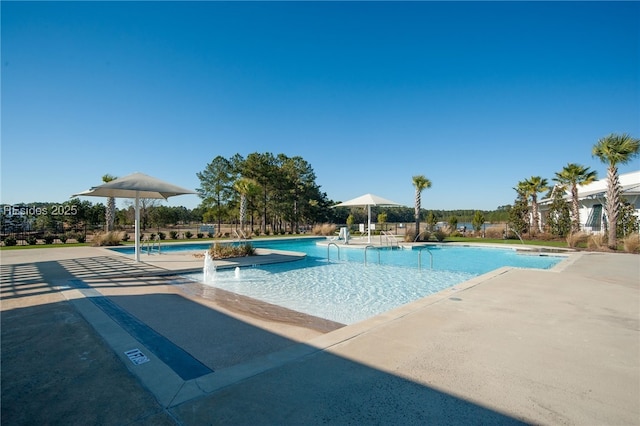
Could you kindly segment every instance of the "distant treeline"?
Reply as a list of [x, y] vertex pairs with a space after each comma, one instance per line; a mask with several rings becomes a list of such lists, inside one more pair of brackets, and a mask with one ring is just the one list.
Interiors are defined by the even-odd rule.
[[[0, 204], [0, 219], [3, 234], [18, 232], [42, 230], [55, 230], [60, 233], [63, 229], [98, 229], [103, 227], [105, 222], [105, 205], [101, 202], [93, 203], [75, 198], [63, 203], [50, 203], [46, 202], [22, 203], [14, 205]], [[207, 210], [201, 206], [191, 209], [181, 206], [170, 206], [159, 205], [159, 200], [143, 200], [141, 211], [142, 227], [165, 227], [207, 222]], [[386, 213], [386, 223], [414, 223], [414, 209], [410, 207], [372, 207], [372, 221], [377, 222], [378, 213]], [[353, 216], [355, 223], [364, 223], [367, 219], [367, 210], [363, 208], [353, 208], [342, 207], [327, 209], [326, 216], [331, 223], [345, 224], [349, 215]], [[446, 222], [454, 216], [459, 223], [471, 222], [476, 210], [441, 210], [421, 209], [421, 220], [425, 221], [428, 213], [433, 212], [437, 220]], [[125, 227], [133, 225], [134, 219], [133, 206], [128, 206], [116, 210], [116, 226]], [[492, 211], [481, 210], [486, 222], [504, 222], [508, 220], [508, 205]], [[228, 223], [233, 224], [237, 221], [231, 218]]]
[[[391, 223], [411, 223], [415, 222], [414, 215], [414, 208], [410, 207], [372, 207], [372, 219], [375, 223], [377, 217], [380, 213], [384, 213], [388, 216], [386, 222]], [[428, 214], [432, 211], [438, 222], [447, 222], [450, 218], [455, 217], [458, 223], [471, 222], [477, 210], [438, 210], [423, 208], [421, 211], [421, 220], [425, 221]], [[353, 215], [355, 223], [364, 223], [367, 219], [367, 211], [363, 208], [351, 208], [344, 207], [335, 209], [334, 222], [340, 224], [345, 223], [349, 214]], [[480, 210], [484, 217], [487, 223], [506, 222], [508, 219], [508, 205], [492, 211]]]

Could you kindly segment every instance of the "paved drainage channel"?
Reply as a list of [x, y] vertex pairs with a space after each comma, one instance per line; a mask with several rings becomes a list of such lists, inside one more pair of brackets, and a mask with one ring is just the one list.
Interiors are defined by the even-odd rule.
[[184, 380], [191, 380], [213, 372], [213, 370], [203, 364], [181, 348], [145, 324], [81, 280], [75, 279], [69, 282], [89, 300], [106, 314], [135, 339], [145, 346]]

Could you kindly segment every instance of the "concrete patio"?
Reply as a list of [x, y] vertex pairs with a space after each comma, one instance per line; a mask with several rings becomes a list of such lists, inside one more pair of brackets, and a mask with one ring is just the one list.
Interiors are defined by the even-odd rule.
[[[225, 291], [205, 294], [167, 274], [199, 267], [201, 261], [169, 255], [143, 257], [143, 264], [101, 248], [38, 249], [0, 252], [2, 264], [2, 424], [200, 425], [205, 424], [591, 424], [630, 425], [640, 423], [640, 256], [627, 254], [577, 253], [551, 271], [503, 268], [357, 324], [344, 326], [246, 299]], [[137, 365], [125, 353], [135, 349], [149, 360]], [[202, 370], [183, 370], [183, 361], [199, 364]], [[280, 253], [265, 261], [294, 260]], [[173, 359], [161, 352], [170, 350], [177, 354]]]

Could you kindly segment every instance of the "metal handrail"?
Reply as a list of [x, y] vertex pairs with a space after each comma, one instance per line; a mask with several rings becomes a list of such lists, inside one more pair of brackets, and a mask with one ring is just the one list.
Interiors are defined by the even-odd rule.
[[421, 270], [421, 258], [422, 250], [424, 250], [426, 249], [430, 256], [430, 269], [433, 269], [433, 257], [432, 253], [429, 249], [428, 247], [424, 246], [419, 249], [418, 262], [419, 269]]
[[378, 256], [378, 264], [380, 264], [380, 252], [378, 248], [372, 245], [367, 245], [364, 250], [364, 262], [365, 266], [367, 263], [367, 249], [371, 248], [376, 249]]
[[149, 255], [154, 249], [157, 243], [157, 248], [158, 254], [161, 254], [161, 247], [160, 240], [159, 236], [156, 236], [153, 240], [151, 239], [144, 239], [142, 242], [142, 248], [146, 247], [146, 251]]
[[420, 236], [421, 235], [427, 232], [430, 232], [427, 230], [423, 230], [425, 231], [422, 231], [415, 236], [417, 237], [415, 237], [413, 242], [416, 242]]
[[335, 246], [338, 250], [338, 260], [340, 260], [340, 247], [335, 243], [329, 243], [327, 246], [327, 262], [331, 261], [330, 260], [330, 248], [331, 246]]
[[382, 236], [384, 236], [388, 246], [392, 248], [393, 248], [395, 242], [395, 247], [399, 247], [399, 243], [395, 235], [389, 233], [385, 231], [381, 231], [381, 232], [380, 236], [382, 241]]

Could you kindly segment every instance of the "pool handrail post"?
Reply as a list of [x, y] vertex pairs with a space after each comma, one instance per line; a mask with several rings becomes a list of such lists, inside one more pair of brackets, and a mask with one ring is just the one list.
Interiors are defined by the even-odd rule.
[[364, 263], [366, 266], [367, 262], [367, 250], [368, 248], [372, 248], [377, 250], [378, 258], [378, 264], [380, 264], [380, 252], [379, 248], [372, 245], [366, 245], [364, 251]]
[[426, 249], [430, 256], [430, 270], [434, 269], [433, 268], [433, 257], [432, 253], [427, 246], [424, 246], [420, 248], [418, 252], [419, 253], [418, 258], [418, 262], [419, 270], [421, 270], [421, 258], [422, 250]]
[[338, 260], [340, 260], [340, 248], [336, 243], [330, 242], [327, 246], [327, 262], [331, 261], [330, 260], [330, 248], [332, 245], [336, 247], [338, 250]]

